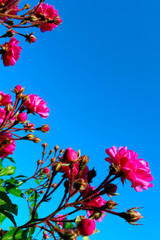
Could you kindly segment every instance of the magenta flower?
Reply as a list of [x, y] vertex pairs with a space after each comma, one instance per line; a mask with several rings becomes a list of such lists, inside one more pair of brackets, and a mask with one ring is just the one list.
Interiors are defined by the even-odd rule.
[[27, 107], [25, 108], [31, 112], [39, 114], [42, 118], [47, 118], [49, 114], [49, 108], [45, 105], [48, 103], [44, 102], [44, 100], [43, 99], [36, 95], [32, 94], [28, 95], [29, 99], [28, 100], [24, 102], [24, 106]]
[[66, 219], [65, 218], [63, 215], [59, 214], [57, 214], [57, 218], [59, 218], [56, 220], [59, 220], [59, 222], [56, 223], [61, 226], [62, 229], [63, 227], [63, 222], [60, 222], [60, 220]]
[[12, 138], [11, 134], [4, 132], [2, 133], [0, 133], [0, 156], [2, 159], [6, 157], [10, 154], [14, 154], [13, 153], [15, 149], [15, 142], [16, 141], [12, 140]]
[[36, 13], [34, 13], [36, 17], [40, 18], [44, 17], [43, 18], [47, 20], [47, 19], [51, 20], [51, 21], [55, 19], [55, 22], [51, 23], [42, 23], [40, 26], [40, 28], [41, 32], [50, 31], [51, 31], [58, 26], [61, 22], [59, 17], [58, 12], [54, 7], [48, 4], [44, 3], [42, 3], [35, 12]]
[[137, 191], [142, 191], [142, 189], [148, 190], [148, 187], [153, 187], [153, 184], [149, 182], [153, 181], [153, 177], [151, 174], [148, 162], [147, 162], [142, 159], [138, 159], [138, 154], [131, 150], [127, 150], [127, 147], [120, 147], [118, 151], [116, 147], [114, 146], [106, 150], [106, 153], [110, 156], [104, 159], [112, 164], [113, 163], [118, 164], [121, 168], [121, 172], [124, 173], [121, 178], [121, 179], [124, 184], [124, 180], [127, 179], [132, 183], [132, 187]]
[[19, 113], [17, 117], [17, 119], [20, 123], [24, 123], [27, 119], [27, 113]]
[[85, 236], [89, 236], [92, 235], [95, 230], [96, 225], [95, 220], [87, 219], [83, 219], [79, 222], [78, 227], [78, 231], [79, 231], [81, 235]]
[[75, 162], [76, 161], [78, 156], [77, 152], [70, 147], [66, 149], [63, 156], [63, 161], [65, 161], [67, 163], [71, 162]]
[[1, 46], [2, 48], [2, 56], [1, 58], [3, 61], [4, 66], [14, 66], [16, 62], [19, 58], [20, 54], [22, 48], [19, 46], [18, 45], [19, 41], [15, 38], [11, 38], [9, 42], [8, 43], [6, 42]]
[[0, 106], [5, 106], [9, 104], [12, 104], [11, 96], [8, 94], [3, 93], [5, 92], [0, 91]]
[[43, 174], [48, 174], [50, 171], [51, 170], [47, 167], [45, 167], [42, 171]]

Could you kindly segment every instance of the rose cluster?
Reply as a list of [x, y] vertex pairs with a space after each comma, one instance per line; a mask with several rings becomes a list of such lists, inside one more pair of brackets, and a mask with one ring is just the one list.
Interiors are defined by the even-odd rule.
[[[38, 166], [34, 178], [39, 181], [43, 178], [48, 181], [48, 188], [46, 192], [40, 190], [40, 193], [44, 193], [44, 196], [37, 206], [36, 211], [42, 202], [52, 198], [51, 196], [64, 180], [64, 195], [61, 202], [56, 210], [48, 216], [43, 219], [47, 219], [43, 236], [45, 240], [51, 236], [55, 237], [55, 231], [63, 239], [71, 239], [76, 240], [78, 236], [89, 236], [97, 232], [96, 225], [96, 221], [101, 222], [106, 215], [107, 214], [112, 214], [120, 217], [124, 219], [130, 224], [137, 225], [136, 222], [142, 218], [141, 214], [137, 211], [138, 207], [131, 208], [125, 212], [116, 213], [115, 208], [118, 204], [113, 199], [113, 197], [118, 195], [117, 190], [118, 187], [112, 182], [116, 179], [120, 178], [124, 184], [124, 179], [128, 179], [132, 184], [136, 191], [146, 190], [154, 185], [151, 182], [153, 179], [147, 162], [142, 159], [139, 159], [137, 154], [131, 150], [127, 150], [127, 147], [120, 147], [118, 151], [116, 147], [106, 149], [106, 153], [110, 156], [105, 159], [111, 164], [108, 176], [97, 186], [92, 186], [93, 179], [96, 175], [95, 169], [89, 170], [88, 166], [89, 158], [86, 154], [81, 156], [80, 150], [77, 152], [70, 147], [65, 150], [60, 150], [58, 155], [57, 155], [59, 148], [56, 144], [55, 149], [50, 151], [49, 155], [45, 159], [43, 154], [42, 160], [38, 160]], [[58, 183], [52, 183], [53, 179], [58, 173], [62, 173], [62, 180]], [[70, 219], [67, 217], [80, 210], [83, 215], [78, 216], [74, 219]], [[67, 209], [72, 206], [73, 211], [61, 215], [61, 211]], [[48, 158], [55, 150], [54, 157], [50, 158], [50, 163], [44, 167]], [[47, 144], [42, 144], [43, 148], [43, 153], [46, 153]], [[74, 201], [71, 201], [72, 197], [74, 197]], [[70, 227], [66, 227], [68, 223]]]
[[[43, 118], [47, 118], [49, 114], [49, 109], [46, 102], [43, 99], [36, 95], [32, 94], [27, 95], [23, 93], [25, 89], [18, 84], [14, 89], [13, 93], [15, 94], [15, 102], [13, 102], [10, 95], [0, 91], [0, 157], [2, 158], [6, 157], [14, 152], [15, 148], [15, 140], [26, 139], [37, 143], [41, 140], [33, 134], [34, 130], [40, 130], [45, 133], [49, 131], [49, 125], [43, 125], [40, 127], [36, 128], [34, 124], [29, 122], [28, 117], [29, 114], [38, 114]], [[16, 133], [21, 131], [30, 132], [24, 136], [20, 136]], [[21, 124], [21, 126], [17, 125]]]
[[[1, 58], [3, 61], [4, 66], [14, 66], [16, 62], [19, 58], [22, 48], [18, 45], [19, 41], [13, 36], [17, 35], [21, 36], [25, 38], [27, 42], [32, 43], [36, 42], [36, 38], [33, 33], [27, 34], [23, 34], [14, 28], [19, 29], [24, 28], [24, 24], [27, 28], [33, 27], [40, 28], [41, 32], [51, 31], [60, 25], [62, 21], [57, 10], [53, 6], [48, 4], [41, 1], [35, 6], [31, 9], [30, 4], [25, 4], [23, 8], [20, 9], [18, 5], [20, 1], [15, 0], [0, 0], [0, 23], [7, 28], [7, 32], [0, 37], [10, 37], [10, 41], [0, 45], [1, 49], [0, 50]], [[22, 15], [20, 11], [24, 11], [25, 9], [26, 13]], [[16, 22], [19, 21], [19, 23]]]

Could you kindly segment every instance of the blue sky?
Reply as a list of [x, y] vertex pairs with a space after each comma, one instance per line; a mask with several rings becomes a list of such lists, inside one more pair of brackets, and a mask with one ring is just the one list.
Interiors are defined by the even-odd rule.
[[[126, 146], [138, 153], [140, 157], [149, 162], [154, 179], [154, 188], [138, 193], [127, 184], [123, 187], [120, 181], [118, 191], [121, 195], [116, 198], [118, 204], [117, 211], [123, 211], [135, 206], [145, 207], [140, 211], [145, 218], [141, 220], [142, 226], [131, 226], [122, 219], [107, 215], [102, 223], [98, 224], [99, 234], [90, 237], [94, 240], [110, 238], [115, 239], [132, 240], [136, 238], [149, 240], [158, 237], [159, 210], [156, 205], [159, 194], [159, 165], [160, 106], [159, 88], [160, 70], [160, 36], [159, 32], [160, 26], [160, 1], [137, 0], [133, 1], [128, 0], [120, 1], [116, 0], [112, 1], [91, 1], [55, 0], [54, 4], [63, 20], [63, 25], [51, 32], [40, 33], [39, 29], [33, 29], [38, 40], [32, 45], [26, 44], [23, 38], [18, 38], [23, 49], [20, 58], [14, 67], [4, 67], [0, 62], [1, 74], [1, 91], [7, 92], [16, 85], [20, 84], [26, 88], [26, 93], [34, 93], [44, 98], [51, 110], [48, 120], [36, 118], [37, 124], [49, 123], [51, 128], [50, 133], [42, 135], [42, 140], [48, 142], [51, 149], [57, 144], [62, 148], [72, 147], [76, 150], [81, 149], [82, 154], [87, 154], [90, 158], [89, 167], [96, 167], [99, 182], [107, 174], [108, 164], [104, 161], [106, 148], [113, 146]], [[23, 170], [29, 175], [41, 155], [41, 146], [26, 143], [22, 152], [22, 143], [17, 143], [15, 157], [19, 173]], [[47, 3], [53, 4], [52, 0]]]

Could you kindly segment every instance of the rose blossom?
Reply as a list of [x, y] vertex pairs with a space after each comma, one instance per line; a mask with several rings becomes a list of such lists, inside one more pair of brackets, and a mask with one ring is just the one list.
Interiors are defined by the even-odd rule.
[[153, 176], [151, 174], [148, 162], [147, 162], [142, 159], [138, 159], [138, 154], [131, 150], [127, 150], [127, 147], [120, 147], [117, 152], [117, 149], [114, 145], [112, 148], [106, 149], [106, 153], [110, 156], [104, 159], [112, 164], [113, 163], [118, 164], [121, 168], [121, 172], [124, 173], [121, 178], [121, 179], [124, 184], [124, 180], [127, 179], [132, 183], [132, 187], [134, 187], [136, 191], [142, 191], [142, 189], [148, 190], [148, 187], [153, 187], [153, 183], [149, 183], [153, 180]]
[[96, 225], [95, 220], [87, 219], [82, 219], [78, 224], [78, 229], [81, 235], [85, 236], [89, 236], [92, 235], [95, 230]]
[[[12, 140], [12, 138], [11, 134], [4, 132], [2, 133], [0, 133], [0, 156], [2, 159], [6, 157], [10, 154], [13, 154], [13, 152], [15, 149], [15, 142], [16, 141]], [[8, 141], [8, 143], [7, 143], [3, 141]]]
[[15, 39], [17, 38], [12, 37], [8, 43], [6, 42], [1, 46], [3, 51], [1, 59], [3, 60], [4, 67], [5, 66], [14, 66], [19, 57], [20, 53], [22, 48], [19, 46], [18, 45], [19, 41], [17, 40]]
[[51, 31], [60, 24], [62, 20], [60, 18], [56, 18], [59, 17], [58, 12], [54, 7], [48, 4], [44, 3], [42, 3], [36, 10], [34, 14], [35, 14], [36, 17], [40, 18], [44, 17], [44, 19], [54, 20], [55, 18], [55, 24], [54, 22], [52, 23], [42, 23], [40, 26], [40, 28], [41, 32], [50, 31]]
[[32, 94], [28, 95], [29, 100], [28, 98], [28, 100], [24, 102], [24, 107], [25, 105], [26, 109], [32, 112], [34, 112], [38, 114], [43, 118], [47, 118], [49, 114], [48, 111], [49, 113], [49, 108], [45, 105], [48, 103], [44, 102], [44, 100], [43, 99], [36, 95]]
[[5, 106], [9, 104], [12, 104], [11, 96], [8, 94], [3, 93], [5, 92], [0, 91], [0, 106]]
[[[10, 0], [8, 4], [7, 5], [5, 4], [9, 1], [7, 0], [0, 0], [0, 9], [2, 6], [2, 9], [5, 5], [8, 6], [9, 6], [7, 11], [9, 12], [6, 14], [13, 15], [17, 15], [18, 7], [18, 3], [16, 6], [15, 5], [13, 9], [13, 5], [11, 5], [14, 1], [15, 0]], [[0, 19], [6, 21], [9, 19], [5, 16], [6, 17], [1, 17]], [[9, 10], [10, 9], [12, 10]]]

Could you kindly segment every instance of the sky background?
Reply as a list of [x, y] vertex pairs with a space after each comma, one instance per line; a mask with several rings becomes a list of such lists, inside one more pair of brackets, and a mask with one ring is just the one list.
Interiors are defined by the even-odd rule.
[[[118, 204], [116, 211], [123, 211], [132, 207], [144, 207], [140, 212], [145, 218], [140, 220], [141, 226], [131, 226], [118, 217], [107, 215], [102, 222], [96, 226], [101, 232], [89, 238], [93, 240], [104, 239], [134, 240], [135, 238], [148, 240], [155, 239], [159, 236], [159, 216], [160, 212], [158, 200], [160, 196], [159, 152], [160, 138], [160, 98], [159, 94], [160, 90], [160, 6], [159, 0], [140, 0], [109, 1], [103, 0], [98, 1], [92, 0], [82, 1], [64, 0], [47, 1], [48, 3], [55, 6], [63, 20], [63, 24], [51, 32], [41, 33], [39, 29], [30, 29], [36, 33], [37, 41], [32, 45], [26, 43], [23, 38], [17, 37], [23, 49], [20, 58], [14, 67], [4, 67], [2, 61], [0, 62], [1, 76], [0, 74], [1, 90], [10, 94], [10, 89], [19, 84], [25, 87], [27, 94], [33, 93], [41, 97], [47, 102], [50, 109], [50, 115], [46, 121], [37, 116], [33, 120], [39, 126], [46, 123], [50, 125], [50, 132], [41, 136], [43, 141], [49, 144], [48, 151], [57, 144], [62, 148], [71, 147], [76, 150], [81, 149], [82, 155], [86, 153], [90, 158], [89, 167], [97, 169], [97, 179], [95, 185], [104, 178], [108, 172], [108, 163], [104, 161], [106, 148], [113, 146], [126, 146], [138, 153], [139, 157], [149, 162], [154, 179], [154, 188], [138, 193], [127, 182], [124, 187], [117, 180], [119, 195], [115, 199]], [[24, 171], [24, 175], [31, 175], [36, 165], [36, 161], [41, 157], [41, 144], [26, 143], [18, 142], [14, 156], [17, 163], [17, 173]], [[24, 206], [23, 202], [21, 206], [19, 222], [24, 222]], [[29, 5], [34, 1], [28, 1]], [[47, 204], [44, 210], [47, 211]]]

